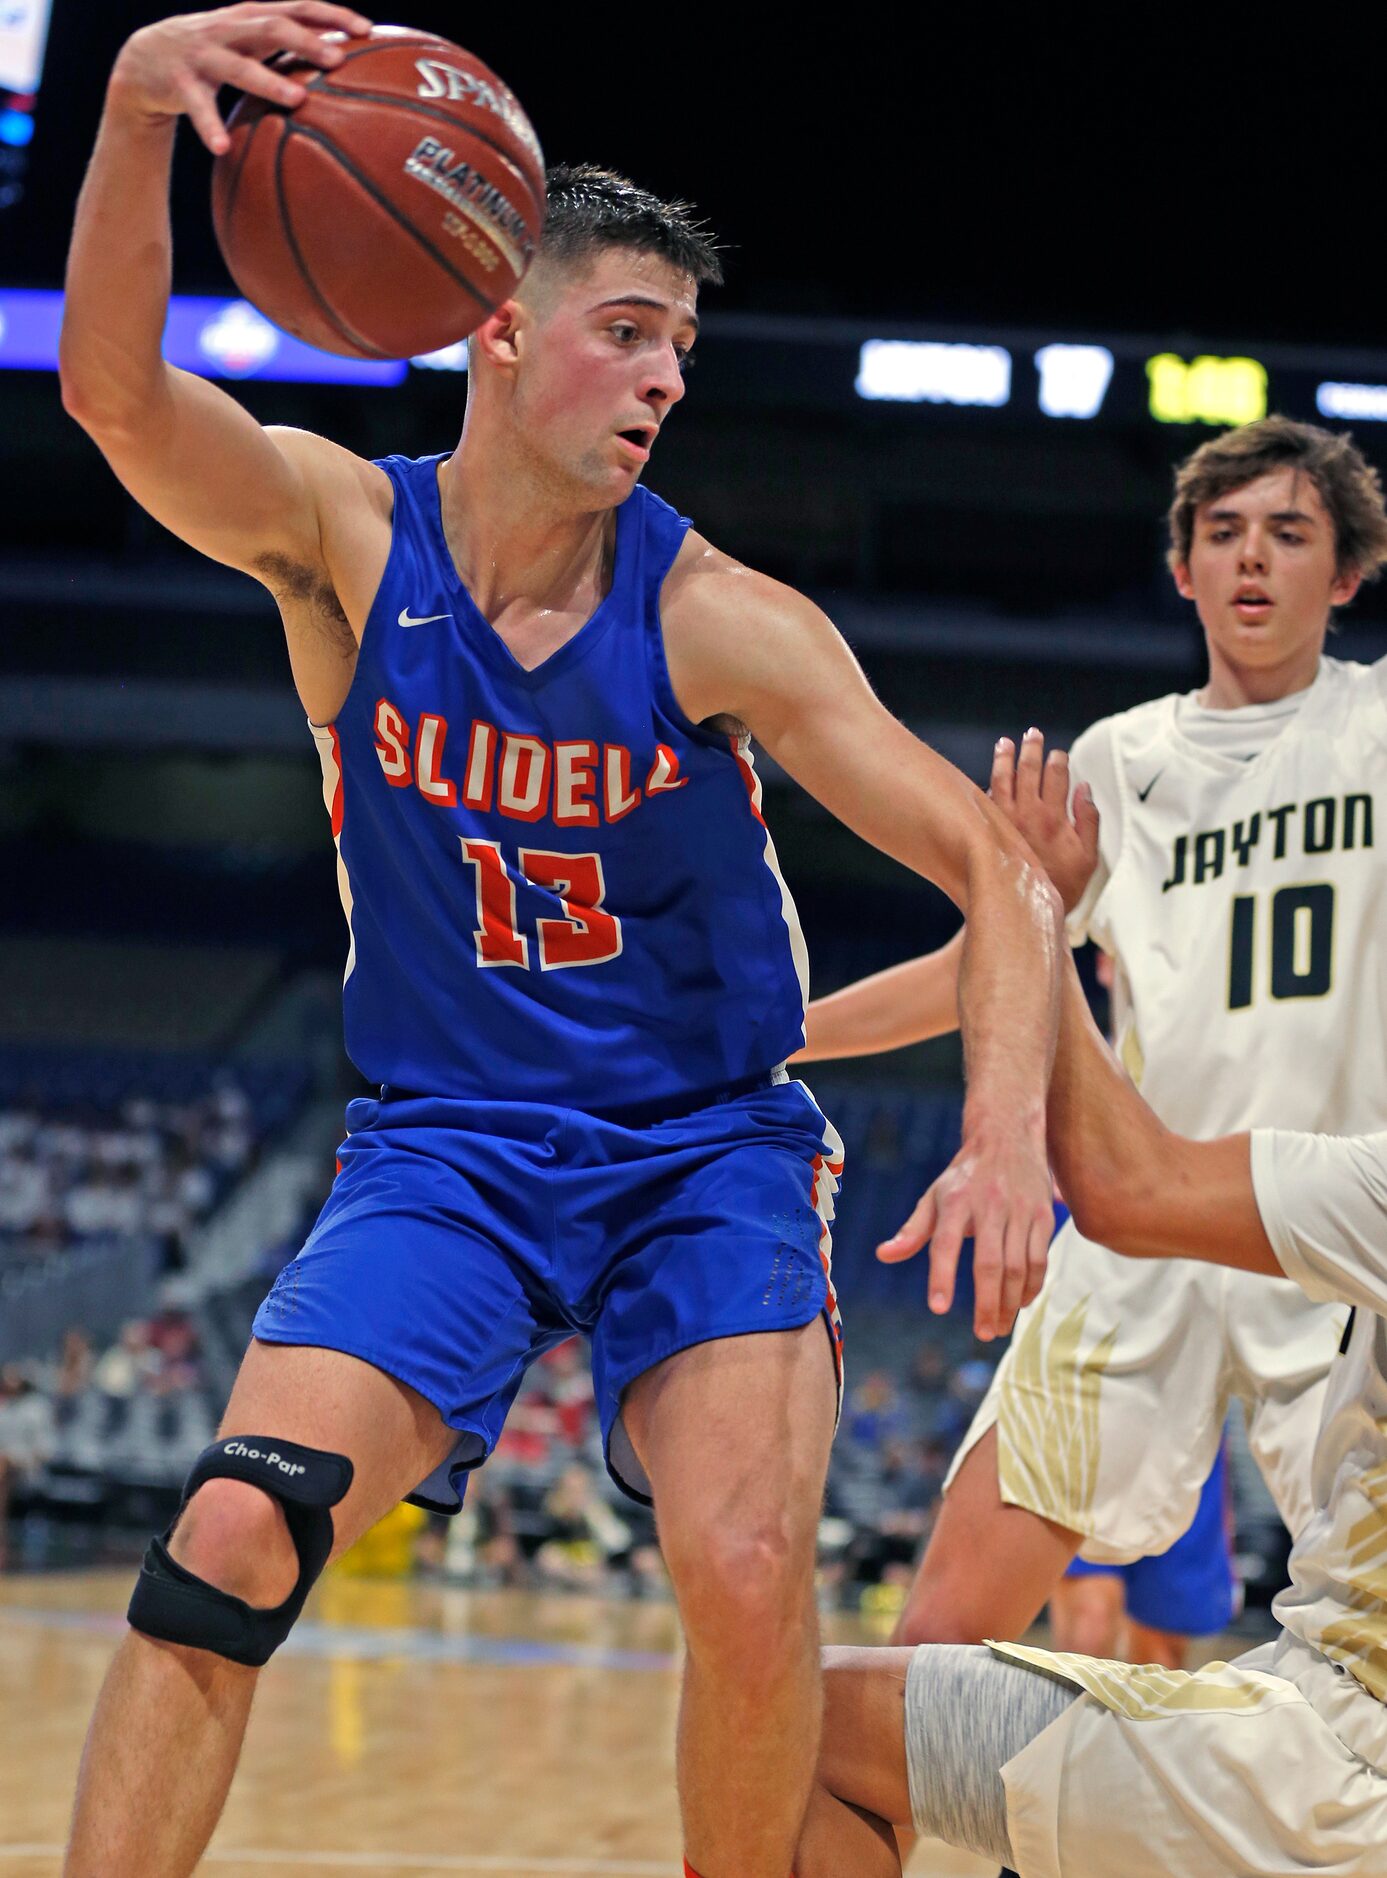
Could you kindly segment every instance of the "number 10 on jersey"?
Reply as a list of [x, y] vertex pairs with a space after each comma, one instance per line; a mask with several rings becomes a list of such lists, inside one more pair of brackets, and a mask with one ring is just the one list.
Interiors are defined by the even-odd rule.
[[531, 969], [532, 941], [518, 925], [518, 887], [525, 883], [557, 898], [564, 916], [535, 918], [534, 951], [541, 971], [600, 964], [618, 957], [622, 950], [621, 921], [604, 909], [605, 883], [600, 855], [593, 853], [571, 854], [520, 848], [514, 870], [508, 865], [497, 842], [474, 838], [461, 838], [463, 860], [475, 870], [478, 925], [474, 935], [479, 966]]
[[[1275, 1000], [1322, 997], [1332, 988], [1335, 891], [1330, 883], [1283, 887], [1269, 898], [1270, 996]], [[1229, 1009], [1244, 1009], [1253, 1005], [1256, 961], [1259, 943], [1259, 898], [1251, 894], [1233, 898], [1228, 987]]]

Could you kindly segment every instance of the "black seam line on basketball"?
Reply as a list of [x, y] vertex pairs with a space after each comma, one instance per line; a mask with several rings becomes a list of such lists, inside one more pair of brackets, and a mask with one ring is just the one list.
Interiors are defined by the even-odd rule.
[[482, 307], [488, 316], [499, 302], [487, 300], [453, 264], [450, 259], [410, 222], [407, 218], [341, 150], [326, 134], [294, 123], [288, 119], [286, 136], [295, 135], [309, 139], [330, 154], [364, 191], [460, 286]]
[[229, 229], [239, 187], [252, 144], [259, 130], [266, 121], [265, 115], [261, 114], [253, 122], [243, 143], [233, 171], [228, 181], [224, 197], [224, 219]]
[[535, 212], [539, 212], [539, 205], [533, 184], [510, 152], [488, 133], [469, 124], [461, 124], [456, 117], [424, 101], [405, 98], [389, 93], [378, 93], [359, 89], [334, 86], [325, 76], [322, 82], [309, 87], [316, 93], [338, 98], [393, 106], [443, 124], [454, 132], [468, 135], [483, 143], [506, 162], [511, 169], [517, 172], [531, 196]]
[[388, 359], [391, 355], [367, 341], [347, 324], [325, 298], [306, 266], [291, 220], [283, 179], [284, 154], [289, 146], [291, 127], [289, 120], [284, 119], [285, 127], [276, 151], [275, 170], [276, 197], [282, 228], [300, 277], [311, 296], [333, 329], [353, 346], [377, 359]]

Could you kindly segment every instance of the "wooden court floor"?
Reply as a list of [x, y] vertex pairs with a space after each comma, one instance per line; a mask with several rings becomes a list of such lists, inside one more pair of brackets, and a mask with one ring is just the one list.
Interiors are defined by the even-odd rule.
[[[676, 1878], [681, 1868], [672, 1758], [678, 1640], [670, 1606], [330, 1578], [316, 1592], [298, 1632], [263, 1675], [239, 1777], [203, 1867], [211, 1878], [438, 1878], [471, 1873], [506, 1878]], [[99, 1681], [121, 1634], [132, 1571], [0, 1577], [0, 1878], [57, 1878], [77, 1758]], [[912, 1878], [984, 1874], [991, 1868], [945, 1848], [921, 1846], [911, 1865]], [[836, 1640], [866, 1640], [861, 1625], [843, 1618], [830, 1626]]]

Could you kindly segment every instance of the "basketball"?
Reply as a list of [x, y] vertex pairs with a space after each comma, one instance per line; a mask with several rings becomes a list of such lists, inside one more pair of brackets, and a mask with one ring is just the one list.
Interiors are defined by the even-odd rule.
[[511, 294], [535, 255], [546, 205], [543, 156], [533, 128], [513, 93], [474, 54], [430, 34], [386, 26], [344, 44], [345, 57], [331, 72], [292, 58], [276, 66], [305, 87], [309, 95], [293, 110], [246, 95], [227, 119], [231, 145], [213, 164], [213, 218], [222, 255], [241, 293], [286, 332], [325, 351], [362, 358], [403, 358], [431, 352], [461, 340]]

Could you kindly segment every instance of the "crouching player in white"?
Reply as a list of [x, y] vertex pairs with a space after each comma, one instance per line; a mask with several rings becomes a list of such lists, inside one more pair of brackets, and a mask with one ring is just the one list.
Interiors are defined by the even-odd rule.
[[1013, 1867], [1025, 1878], [1232, 1878], [1252, 1874], [1380, 1874], [1387, 1870], [1387, 1132], [1342, 1139], [1263, 1128], [1201, 1144], [1168, 1131], [1139, 1096], [1095, 1030], [1071, 963], [1048, 1118], [1052, 1163], [1082, 1233], [1128, 1256], [1183, 1257], [1294, 1280], [1312, 1298], [1353, 1308], [1332, 1373], [1313, 1459], [1313, 1513], [1291, 1556], [1292, 1586], [1278, 1599], [1279, 1639], [1236, 1660], [1188, 1674], [1000, 1643], [827, 1651], [828, 1702], [816, 1797], [796, 1867], [799, 1878], [892, 1878], [901, 1871], [891, 1825], [909, 1826]]

